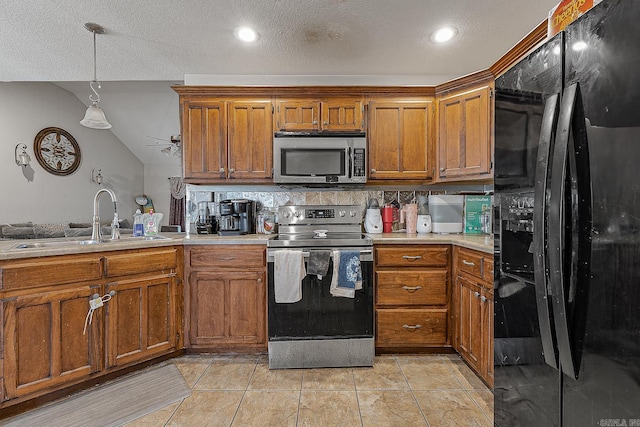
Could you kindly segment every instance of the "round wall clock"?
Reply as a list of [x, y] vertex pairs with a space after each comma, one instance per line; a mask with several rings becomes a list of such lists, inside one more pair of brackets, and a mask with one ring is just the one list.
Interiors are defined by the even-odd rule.
[[81, 161], [81, 153], [79, 145], [73, 136], [68, 132], [60, 128], [54, 127], [49, 127], [41, 130], [36, 136], [34, 142], [34, 152], [39, 163], [46, 171], [53, 174], [62, 176], [71, 174], [77, 170]]

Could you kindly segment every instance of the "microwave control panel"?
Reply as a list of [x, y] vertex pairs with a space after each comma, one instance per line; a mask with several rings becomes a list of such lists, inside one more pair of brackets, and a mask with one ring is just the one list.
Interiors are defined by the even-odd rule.
[[366, 162], [365, 155], [365, 149], [353, 149], [353, 177], [365, 177], [366, 173], [365, 162]]

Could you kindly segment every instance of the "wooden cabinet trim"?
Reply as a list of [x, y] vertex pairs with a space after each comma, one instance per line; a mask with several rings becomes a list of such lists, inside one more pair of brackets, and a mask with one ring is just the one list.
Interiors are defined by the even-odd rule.
[[31, 288], [35, 288], [44, 286], [68, 284], [81, 281], [96, 281], [102, 279], [102, 263], [99, 256], [56, 256], [56, 257], [7, 261], [0, 264], [0, 289], [4, 291]]
[[177, 266], [178, 258], [177, 249], [173, 248], [163, 249], [147, 249], [140, 252], [108, 255], [104, 257], [105, 263], [105, 277], [110, 278], [135, 274], [141, 274], [160, 271], [167, 273], [174, 272]]

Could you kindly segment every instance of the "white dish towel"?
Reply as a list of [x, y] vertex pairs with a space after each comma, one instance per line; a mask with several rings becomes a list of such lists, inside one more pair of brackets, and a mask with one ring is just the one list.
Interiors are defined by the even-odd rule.
[[303, 253], [302, 251], [288, 250], [283, 250], [274, 252], [274, 290], [276, 303], [294, 303], [302, 300], [302, 281], [306, 275]]

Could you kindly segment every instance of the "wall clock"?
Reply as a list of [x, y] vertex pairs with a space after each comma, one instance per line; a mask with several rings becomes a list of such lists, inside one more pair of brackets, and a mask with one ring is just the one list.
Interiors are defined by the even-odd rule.
[[41, 130], [36, 136], [34, 142], [34, 152], [39, 163], [46, 171], [53, 174], [62, 176], [71, 174], [77, 170], [81, 161], [81, 150], [75, 138], [68, 132], [63, 129], [55, 127], [49, 127]]

